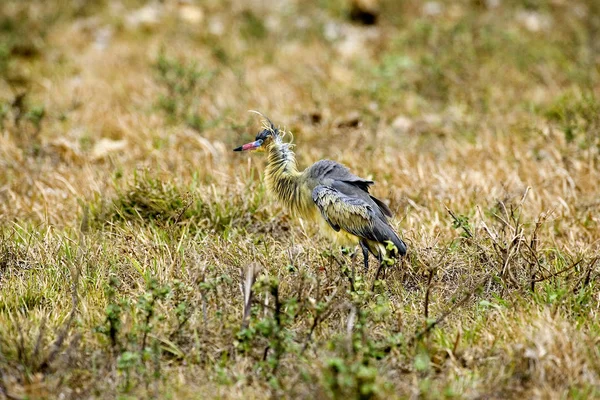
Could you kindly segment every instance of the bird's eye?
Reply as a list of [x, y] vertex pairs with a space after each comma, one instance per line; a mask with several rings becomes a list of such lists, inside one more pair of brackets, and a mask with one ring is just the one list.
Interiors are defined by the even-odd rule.
[[258, 146], [262, 145], [263, 143], [263, 139], [258, 139], [256, 142]]

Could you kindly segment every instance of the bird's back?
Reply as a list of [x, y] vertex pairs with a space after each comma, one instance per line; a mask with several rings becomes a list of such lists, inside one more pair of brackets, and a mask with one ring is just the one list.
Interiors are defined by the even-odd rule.
[[382, 219], [387, 222], [387, 217], [391, 217], [392, 213], [388, 206], [380, 200], [369, 194], [369, 187], [374, 184], [374, 181], [358, 177], [352, 173], [346, 166], [331, 160], [322, 160], [315, 163], [304, 172], [309, 180], [313, 181], [312, 189], [318, 185], [322, 185], [332, 187], [349, 197], [361, 199], [374, 208]]

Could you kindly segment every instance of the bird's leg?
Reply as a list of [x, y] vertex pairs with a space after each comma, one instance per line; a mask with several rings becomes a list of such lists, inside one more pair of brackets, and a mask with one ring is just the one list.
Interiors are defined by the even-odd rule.
[[354, 287], [355, 277], [355, 265], [356, 257], [358, 253], [358, 251], [355, 247], [350, 255], [351, 271], [351, 277], [352, 287]]
[[383, 268], [384, 260], [383, 262], [383, 257], [381, 253], [381, 251], [377, 256], [379, 264], [374, 281], [374, 283], [378, 280], [380, 273]]
[[360, 241], [360, 247], [361, 245], [364, 261], [364, 269], [366, 274], [368, 272], [368, 268], [369, 260], [368, 262], [369, 253], [368, 248], [364, 242], [362, 241]]

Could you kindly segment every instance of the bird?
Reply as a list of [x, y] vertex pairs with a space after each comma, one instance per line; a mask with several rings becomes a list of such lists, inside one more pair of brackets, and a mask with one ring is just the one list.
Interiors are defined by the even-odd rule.
[[254, 141], [232, 149], [237, 152], [246, 151], [267, 152], [267, 163], [264, 174], [265, 182], [268, 192], [298, 217], [318, 223], [321, 230], [336, 244], [342, 246], [361, 246], [365, 272], [369, 271], [369, 252], [379, 261], [377, 275], [384, 264], [406, 255], [407, 247], [391, 225], [388, 219], [394, 215], [386, 204], [369, 193], [369, 189], [374, 181], [355, 176], [346, 166], [328, 159], [317, 161], [303, 171], [298, 170], [295, 154], [292, 149], [294, 144], [284, 141], [287, 131], [278, 129], [269, 119], [259, 112], [253, 111], [265, 119], [262, 128]]

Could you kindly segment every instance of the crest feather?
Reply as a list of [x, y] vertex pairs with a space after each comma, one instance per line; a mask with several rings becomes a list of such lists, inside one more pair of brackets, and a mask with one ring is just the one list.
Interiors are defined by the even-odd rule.
[[264, 128], [269, 130], [274, 133], [279, 133], [278, 130], [269, 118], [260, 112], [255, 110], [249, 110], [249, 112], [257, 114], [266, 120], [267, 121], [263, 123]]

